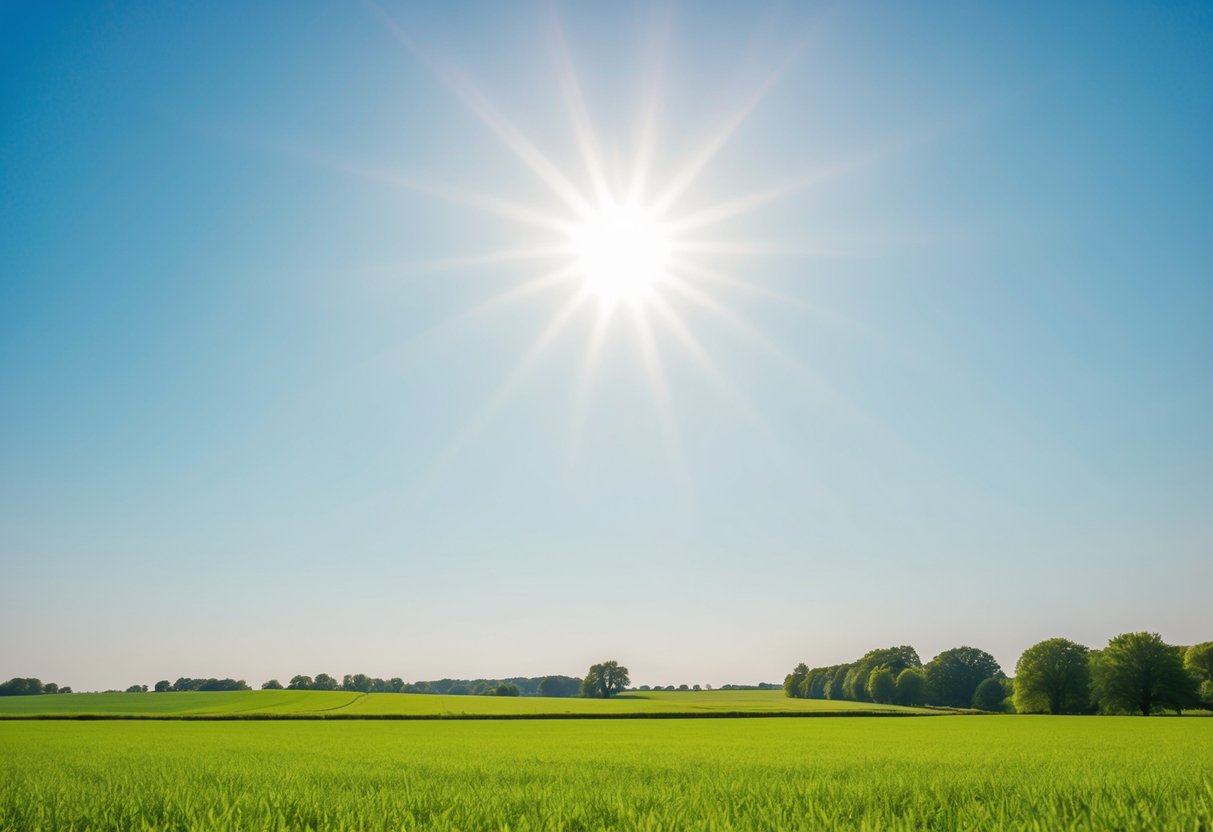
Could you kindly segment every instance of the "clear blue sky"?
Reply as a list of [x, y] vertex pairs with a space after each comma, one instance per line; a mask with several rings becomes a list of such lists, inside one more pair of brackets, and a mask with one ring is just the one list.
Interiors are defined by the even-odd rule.
[[535, 4], [335, 4], [5, 4], [0, 25], [0, 676], [31, 675], [89, 689], [186, 676], [284, 677], [317, 671], [425, 678], [580, 673], [591, 661], [618, 657], [641, 683], [778, 681], [795, 662], [835, 663], [887, 644], [913, 643], [925, 658], [962, 643], [990, 650], [1009, 673], [1024, 646], [1057, 634], [1097, 646], [1121, 630], [1155, 629], [1177, 644], [1213, 638], [1213, 114], [1213, 9], [1207, 4], [719, 4], [674, 4], [665, 23], [642, 4], [561, 4], [558, 13], [605, 171], [626, 170], [654, 56], [663, 55], [652, 182], [672, 180], [773, 72], [784, 71], [670, 210], [676, 219], [755, 191], [829, 174], [711, 227], [696, 239], [752, 247], [697, 255], [697, 262], [745, 283], [663, 295], [702, 353], [650, 307], [651, 341], [622, 314], [611, 320], [592, 379], [585, 375], [595, 302], [581, 306], [539, 351], [532, 345], [580, 286], [575, 279], [462, 314], [558, 265], [556, 261], [444, 262], [543, 243], [544, 233], [445, 193], [478, 191], [560, 217], [570, 212], [455, 91], [474, 88], [583, 193], [590, 186], [562, 95], [548, 6]]

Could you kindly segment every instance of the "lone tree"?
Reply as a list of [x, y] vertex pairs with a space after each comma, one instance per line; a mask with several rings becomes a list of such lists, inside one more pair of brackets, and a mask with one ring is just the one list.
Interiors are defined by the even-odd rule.
[[1197, 695], [1196, 679], [1185, 670], [1181, 650], [1164, 642], [1157, 633], [1136, 632], [1122, 634], [1111, 639], [1105, 649], [1094, 654], [1092, 674], [1096, 696], [1104, 711], [1139, 711], [1143, 715], [1148, 715], [1157, 708], [1168, 707], [1178, 710], [1194, 705]]
[[1046, 712], [1053, 714], [1078, 713], [1087, 710], [1090, 704], [1090, 685], [1091, 681], [1089, 651], [1087, 647], [1063, 638], [1052, 638], [1032, 646], [1022, 654], [1016, 666], [1013, 700], [1016, 710], [1021, 713]]
[[972, 647], [964, 646], [945, 651], [934, 658], [925, 668], [928, 685], [929, 703], [967, 709], [971, 706], [977, 686], [986, 678], [1004, 676], [996, 660], [989, 653]]
[[591, 666], [582, 682], [581, 691], [583, 696], [594, 698], [607, 698], [624, 689], [630, 684], [629, 673], [628, 669], [619, 665], [617, 661], [612, 660]]

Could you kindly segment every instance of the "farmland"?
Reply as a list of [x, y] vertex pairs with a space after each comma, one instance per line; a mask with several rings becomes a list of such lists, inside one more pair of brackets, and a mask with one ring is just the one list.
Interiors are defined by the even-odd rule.
[[970, 716], [927, 719], [837, 719], [371, 722], [6, 722], [0, 725], [0, 829], [118, 829], [149, 828], [282, 829], [715, 829], [1090, 828], [1199, 830], [1213, 828], [1213, 719]]
[[645, 692], [604, 699], [405, 694], [363, 694], [345, 691], [270, 690], [233, 692], [93, 693], [8, 697], [0, 697], [0, 717], [93, 715], [171, 717], [238, 717], [245, 716], [356, 717], [408, 716], [429, 717], [547, 715], [621, 716], [626, 715], [761, 713], [789, 712], [794, 713], [924, 713], [921, 709], [844, 701], [789, 699], [780, 691]]

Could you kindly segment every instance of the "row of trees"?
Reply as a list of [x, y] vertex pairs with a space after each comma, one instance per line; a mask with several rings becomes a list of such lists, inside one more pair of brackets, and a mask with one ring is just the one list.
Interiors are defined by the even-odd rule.
[[72, 693], [71, 686], [60, 686], [55, 683], [42, 683], [38, 678], [23, 678], [15, 677], [0, 684], [0, 696], [36, 695], [66, 693]]
[[1017, 664], [1015, 679], [1007, 678], [994, 658], [984, 651], [966, 646], [944, 651], [924, 666], [914, 648], [904, 645], [871, 651], [853, 663], [811, 668], [801, 663], [784, 679], [784, 692], [790, 697], [866, 701], [887, 704], [939, 706], [998, 711], [1012, 709], [1024, 713], [1151, 713], [1165, 708], [1178, 711], [1200, 707], [1213, 709], [1213, 641], [1185, 648], [1166, 644], [1157, 633], [1126, 633], [1111, 639], [1103, 650], [1094, 650], [1062, 638], [1049, 639], [1026, 650]]
[[924, 666], [914, 647], [902, 645], [870, 651], [854, 662], [830, 666], [810, 668], [802, 662], [784, 679], [785, 695], [798, 698], [844, 700], [921, 706], [976, 707], [1000, 704], [1008, 694], [1004, 673], [990, 654], [972, 647], [964, 646], [945, 651]]
[[[321, 673], [313, 677], [302, 675], [294, 676], [284, 688], [294, 690], [340, 690], [367, 693], [427, 693], [457, 695], [490, 695], [509, 696], [532, 695], [561, 697], [576, 696], [583, 681], [578, 678], [558, 675], [552, 676], [528, 678], [462, 680], [446, 679], [429, 682], [406, 683], [399, 677], [384, 679], [363, 674], [347, 674], [340, 683], [332, 675]], [[261, 689], [284, 689], [283, 685], [275, 678], [261, 684]]]
[[1166, 644], [1157, 633], [1137, 632], [1117, 635], [1101, 650], [1095, 650], [1063, 638], [1052, 638], [1027, 648], [1017, 663], [1013, 700], [1015, 710], [1022, 713], [1139, 713], [1145, 715], [1165, 709], [1179, 711], [1201, 707], [1213, 709], [1213, 641], [1186, 647]]
[[[221, 679], [211, 678], [196, 678], [180, 677], [174, 682], [163, 680], [156, 682], [153, 688], [154, 692], [209, 691], [246, 691], [251, 689], [245, 681], [228, 678]], [[145, 685], [132, 685], [126, 692], [147, 692], [149, 688]]]

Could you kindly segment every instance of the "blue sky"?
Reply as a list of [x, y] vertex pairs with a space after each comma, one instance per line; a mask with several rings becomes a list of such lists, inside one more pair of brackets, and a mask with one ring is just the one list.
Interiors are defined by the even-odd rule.
[[766, 81], [778, 76], [670, 211], [675, 218], [820, 173], [814, 182], [711, 227], [705, 239], [750, 247], [699, 255], [697, 261], [746, 285], [702, 284], [713, 303], [671, 292], [667, 303], [701, 353], [650, 307], [652, 341], [622, 313], [611, 320], [593, 377], [584, 374], [597, 306], [586, 302], [540, 350], [535, 340], [582, 286], [574, 279], [465, 314], [554, 266], [520, 259], [460, 265], [448, 261], [543, 243], [542, 233], [442, 190], [489, 193], [558, 217], [570, 213], [443, 78], [461, 77], [583, 192], [590, 190], [553, 61], [553, 15], [546, 4], [310, 4], [8, 5], [0, 15], [0, 677], [34, 675], [87, 689], [199, 674], [263, 678], [321, 671], [421, 678], [581, 673], [590, 662], [616, 656], [645, 684], [778, 680], [795, 662], [837, 663], [884, 644], [914, 643], [924, 658], [961, 643], [989, 649], [1009, 673], [1024, 646], [1057, 634], [1097, 646], [1121, 630], [1151, 629], [1180, 644], [1210, 638], [1207, 590], [1213, 575], [1213, 55], [1213, 13], [1203, 4], [885, 5], [864, 2], [816, 6], [560, 4], [557, 14], [607, 173], [623, 175], [634, 158], [637, 114], [652, 79], [660, 78], [652, 182], [670, 181]]

